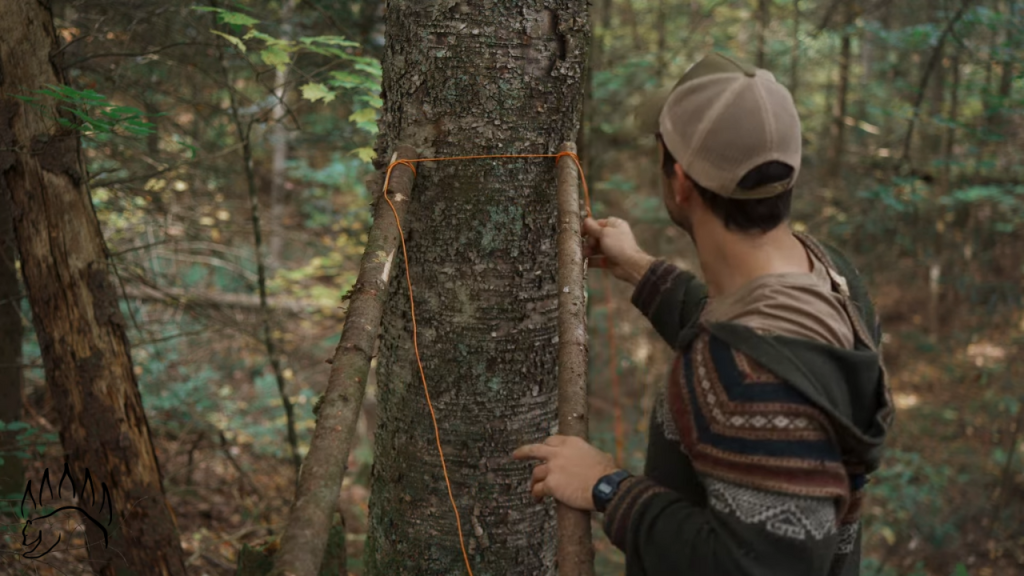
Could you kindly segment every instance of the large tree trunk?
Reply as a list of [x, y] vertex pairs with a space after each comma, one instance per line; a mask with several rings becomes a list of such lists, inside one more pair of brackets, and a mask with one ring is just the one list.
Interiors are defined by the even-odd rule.
[[[421, 356], [470, 561], [476, 574], [552, 575], [555, 562], [554, 510], [551, 503], [534, 504], [528, 492], [529, 466], [509, 459], [516, 446], [541, 440], [556, 429], [557, 235], [555, 162], [551, 158], [523, 160], [467, 160], [419, 165], [409, 217], [407, 244]], [[383, 87], [385, 105], [377, 151], [380, 164], [390, 158], [398, 143], [413, 145], [425, 157], [496, 154], [557, 153], [560, 144], [576, 138], [582, 101], [581, 83], [588, 44], [586, 5], [578, 2], [525, 0], [497, 3], [469, 0], [456, 4], [396, 0], [388, 5]], [[369, 575], [466, 574], [455, 518], [445, 484], [434, 431], [414, 353], [404, 261], [399, 254], [384, 321], [378, 370], [379, 402], [366, 563]]]
[[69, 120], [75, 118], [49, 103], [39, 109], [12, 98], [43, 87], [66, 83], [58, 62], [50, 60], [58, 46], [51, 14], [42, 1], [0, 0], [0, 123], [0, 187], [12, 200], [15, 235], [21, 258], [23, 276], [44, 362], [46, 378], [62, 425], [60, 435], [69, 464], [78, 476], [88, 469], [95, 481], [108, 485], [115, 506], [108, 548], [97, 528], [86, 522], [90, 557], [95, 573], [114, 575], [128, 570], [140, 575], [185, 575], [177, 529], [161, 488], [161, 476], [134, 376], [125, 326], [108, 270], [103, 237], [85, 185], [85, 170], [77, 133], [61, 131], [54, 119], [58, 113]]
[[[8, 423], [21, 420], [22, 404], [22, 343], [23, 327], [19, 310], [21, 302], [20, 287], [15, 263], [16, 257], [12, 223], [12, 214], [9, 195], [0, 188], [0, 399], [0, 421]], [[0, 499], [16, 497], [24, 490], [23, 468], [21, 459], [12, 455], [17, 432], [0, 432], [0, 456], [4, 460], [0, 467]]]

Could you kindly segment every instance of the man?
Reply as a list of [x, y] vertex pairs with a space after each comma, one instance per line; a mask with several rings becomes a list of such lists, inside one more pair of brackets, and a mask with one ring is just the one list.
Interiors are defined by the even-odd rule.
[[891, 402], [878, 348], [881, 330], [858, 272], [838, 250], [791, 231], [788, 222], [791, 199], [801, 163], [800, 122], [790, 93], [768, 73], [714, 53], [691, 67], [661, 104], [654, 130], [661, 149], [665, 206], [670, 216], [694, 241], [704, 279], [645, 253], [638, 246], [627, 223], [616, 218], [584, 221], [588, 256], [636, 287], [631, 301], [678, 352], [670, 378], [654, 409], [644, 476], [617, 469], [611, 457], [577, 438], [558, 436], [516, 450], [514, 458], [542, 460], [532, 473], [532, 492], [537, 499], [549, 496], [577, 509], [605, 512], [604, 529], [612, 542], [626, 553], [627, 576], [847, 576], [859, 574], [861, 528], [858, 520], [863, 487], [879, 463], [881, 448], [892, 418]]

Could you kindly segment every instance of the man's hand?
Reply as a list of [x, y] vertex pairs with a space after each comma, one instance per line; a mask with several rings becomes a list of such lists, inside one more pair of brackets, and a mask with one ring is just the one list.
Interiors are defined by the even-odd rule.
[[[584, 248], [583, 256], [589, 259], [591, 267], [608, 269], [617, 278], [636, 286], [655, 259], [643, 251], [638, 245], [628, 223], [618, 218], [610, 218], [599, 220], [586, 218], [583, 223], [583, 229], [588, 238]], [[592, 257], [604, 257], [600, 259]]]
[[538, 502], [548, 495], [573, 508], [581, 510], [594, 510], [592, 491], [594, 486], [600, 478], [618, 469], [611, 456], [597, 449], [579, 437], [556, 435], [545, 440], [543, 444], [532, 444], [521, 447], [513, 453], [513, 458], [517, 460], [537, 459], [543, 462], [534, 468], [531, 480], [531, 492]]

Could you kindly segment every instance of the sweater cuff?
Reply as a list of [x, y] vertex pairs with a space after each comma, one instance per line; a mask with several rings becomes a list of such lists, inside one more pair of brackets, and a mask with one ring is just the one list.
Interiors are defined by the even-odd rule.
[[610, 541], [622, 551], [626, 548], [629, 527], [635, 510], [640, 509], [645, 502], [656, 494], [670, 491], [644, 476], [633, 476], [621, 482], [617, 493], [608, 506], [603, 523], [604, 530]]
[[631, 301], [634, 306], [647, 317], [650, 318], [657, 306], [662, 296], [679, 276], [683, 274], [682, 270], [662, 259], [657, 259], [650, 266], [634, 290]]

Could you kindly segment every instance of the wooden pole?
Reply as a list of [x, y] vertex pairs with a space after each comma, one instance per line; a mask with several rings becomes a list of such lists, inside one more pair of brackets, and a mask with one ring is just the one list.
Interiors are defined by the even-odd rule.
[[[272, 573], [273, 576], [317, 576], [329, 533], [362, 405], [374, 347], [379, 331], [389, 281], [395, 259], [400, 258], [399, 233], [392, 210], [379, 191], [374, 191], [376, 197], [374, 216], [339, 344], [335, 352], [327, 386], [318, 411], [315, 431], [301, 469], [296, 498], [291, 510]], [[402, 221], [409, 203], [414, 176], [408, 166], [400, 165], [393, 169], [389, 187], [390, 199]], [[412, 147], [400, 146], [393, 159], [415, 159], [419, 156]]]
[[[587, 365], [586, 300], [584, 284], [585, 267], [583, 262], [578, 175], [576, 164], [570, 158], [560, 157], [557, 167], [557, 185], [559, 229], [557, 239], [558, 263], [558, 406], [559, 434], [588, 438], [587, 389], [586, 385]], [[559, 503], [557, 507], [557, 559], [559, 576], [594, 576], [594, 554], [591, 535], [590, 513], [576, 510]], [[560, 151], [576, 152], [575, 143], [562, 144]]]

